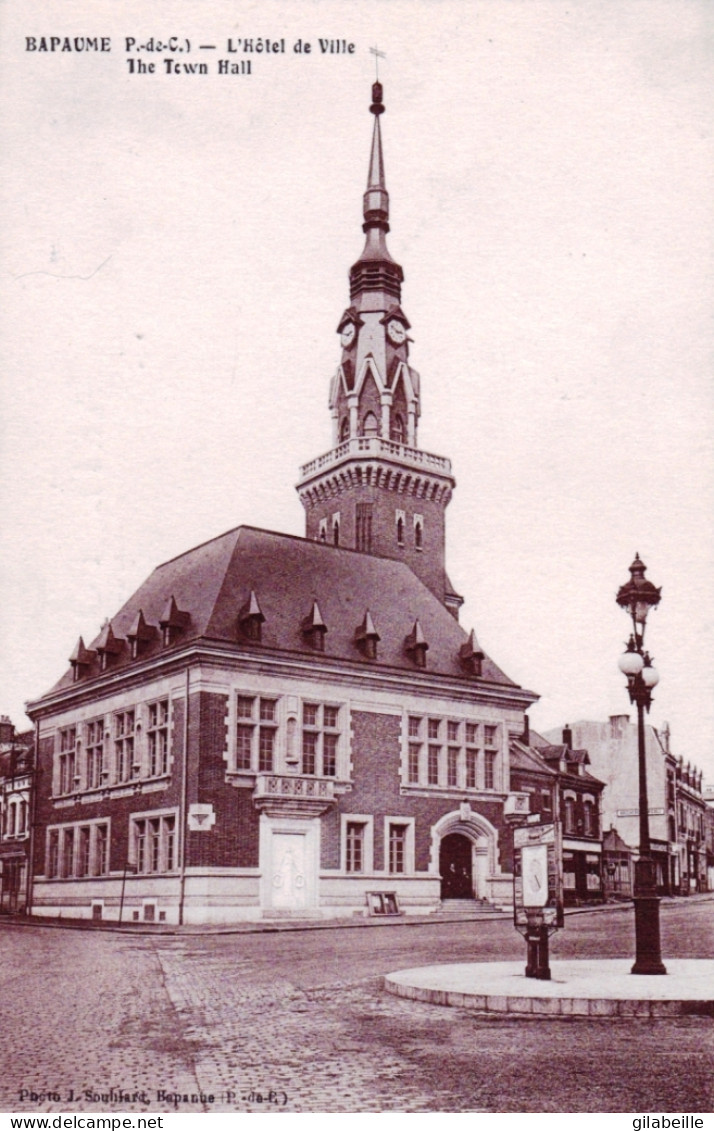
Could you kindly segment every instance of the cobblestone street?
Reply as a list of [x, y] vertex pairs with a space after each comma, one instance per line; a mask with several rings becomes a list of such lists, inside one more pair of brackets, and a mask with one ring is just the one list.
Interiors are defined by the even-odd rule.
[[[437, 962], [523, 958], [523, 944], [508, 921], [239, 934], [141, 935], [3, 925], [0, 929], [0, 1014], [4, 1036], [0, 1107], [4, 1111], [235, 1111], [357, 1112], [380, 1111], [626, 1111], [707, 1112], [713, 1107], [714, 1019], [695, 1016], [656, 1021], [502, 1019], [392, 998], [381, 991], [380, 975], [403, 967]], [[551, 959], [630, 956], [632, 947], [632, 910], [615, 909], [567, 917], [565, 930], [553, 940]], [[714, 901], [682, 900], [662, 904], [664, 957], [714, 957]], [[168, 1101], [165, 1094], [196, 1099]]]

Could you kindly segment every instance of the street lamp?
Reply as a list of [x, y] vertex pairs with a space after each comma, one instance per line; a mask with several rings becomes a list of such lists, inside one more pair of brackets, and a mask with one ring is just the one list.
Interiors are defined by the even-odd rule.
[[645, 578], [646, 568], [637, 553], [630, 569], [631, 579], [619, 589], [615, 601], [631, 615], [633, 630], [619, 663], [619, 668], [627, 678], [630, 701], [637, 706], [639, 787], [639, 858], [635, 865], [634, 904], [635, 908], [636, 958], [631, 972], [635, 974], [667, 974], [661, 958], [659, 904], [650, 845], [646, 765], [644, 712], [650, 708], [653, 688], [657, 685], [659, 677], [644, 646], [645, 625], [649, 610], [659, 605], [661, 590]]

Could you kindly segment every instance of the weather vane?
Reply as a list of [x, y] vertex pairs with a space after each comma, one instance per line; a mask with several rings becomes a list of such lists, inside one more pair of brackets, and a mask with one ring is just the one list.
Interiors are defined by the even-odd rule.
[[374, 47], [370, 47], [369, 50], [375, 57], [376, 76], [377, 82], [379, 79], [378, 64], [380, 58], [386, 58], [386, 53], [378, 50], [376, 46]]

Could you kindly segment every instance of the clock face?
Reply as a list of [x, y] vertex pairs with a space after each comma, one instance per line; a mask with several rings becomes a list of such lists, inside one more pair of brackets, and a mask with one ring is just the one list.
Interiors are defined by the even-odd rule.
[[393, 320], [387, 324], [387, 334], [391, 342], [396, 345], [402, 345], [406, 339], [407, 334], [406, 329], [401, 321]]
[[342, 329], [340, 337], [341, 343], [344, 348], [349, 348], [352, 344], [355, 338], [356, 330], [354, 323], [348, 321]]

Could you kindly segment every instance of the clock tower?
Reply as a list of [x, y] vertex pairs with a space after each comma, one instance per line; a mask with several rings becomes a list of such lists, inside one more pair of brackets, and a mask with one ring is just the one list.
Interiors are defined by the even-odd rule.
[[367, 188], [363, 200], [365, 247], [350, 271], [350, 303], [341, 316], [336, 330], [340, 337], [341, 360], [330, 386], [329, 404], [333, 426], [332, 449], [302, 467], [297, 489], [306, 513], [306, 537], [405, 562], [456, 617], [462, 599], [453, 591], [445, 571], [445, 512], [455, 484], [449, 459], [426, 452], [418, 446], [418, 424], [420, 413], [420, 376], [409, 364], [410, 324], [401, 306], [402, 267], [393, 260], [386, 245], [389, 222], [389, 197], [386, 189], [380, 123], [384, 109], [382, 84], [375, 82], [372, 89], [373, 134]]

